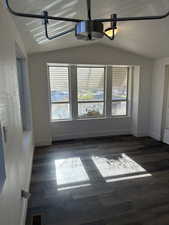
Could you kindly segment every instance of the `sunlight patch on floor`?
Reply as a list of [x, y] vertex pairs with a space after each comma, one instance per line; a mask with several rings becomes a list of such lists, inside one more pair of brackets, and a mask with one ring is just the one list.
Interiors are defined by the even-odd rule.
[[88, 181], [90, 180], [87, 173], [86, 172], [82, 162], [80, 158], [76, 157], [72, 158], [62, 159], [55, 160], [56, 178], [58, 189], [59, 190], [75, 188], [81, 187], [88, 186], [90, 185]]
[[61, 187], [59, 188], [58, 186], [57, 190], [59, 191], [63, 191], [72, 189], [76, 189], [90, 186], [92, 185], [88, 183], [87, 184], [83, 184], [71, 186]]
[[127, 180], [137, 179], [140, 178], [149, 177], [153, 176], [149, 173], [144, 173], [146, 174], [141, 174], [137, 175], [127, 176], [118, 178], [106, 179], [106, 183], [115, 182]]
[[94, 156], [92, 156], [92, 159], [97, 168], [102, 176], [105, 180], [107, 182], [112, 182], [124, 180], [133, 179], [144, 177], [151, 176], [151, 174], [147, 173], [147, 171], [141, 166], [124, 153], [120, 154], [106, 157]]

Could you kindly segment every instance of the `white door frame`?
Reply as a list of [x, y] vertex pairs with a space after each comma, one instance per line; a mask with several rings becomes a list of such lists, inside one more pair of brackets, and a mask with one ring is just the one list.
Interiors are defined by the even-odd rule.
[[167, 111], [168, 104], [169, 98], [168, 100], [169, 96], [169, 65], [165, 65], [165, 70], [164, 85], [163, 100], [163, 109], [162, 116], [161, 131], [161, 141], [165, 142], [164, 141], [165, 131]]

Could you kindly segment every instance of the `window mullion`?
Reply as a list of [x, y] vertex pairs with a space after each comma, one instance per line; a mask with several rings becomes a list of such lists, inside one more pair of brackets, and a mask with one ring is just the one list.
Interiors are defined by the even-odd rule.
[[131, 114], [131, 101], [133, 93], [132, 94], [133, 88], [132, 89], [133, 74], [133, 69], [134, 68], [130, 67], [128, 69], [128, 82], [127, 97], [127, 116], [130, 116]]
[[105, 83], [105, 113], [106, 117], [110, 118], [111, 117], [112, 105], [112, 68], [111, 66], [107, 66], [106, 70]]
[[78, 111], [77, 98], [77, 67], [75, 65], [71, 65], [73, 66], [70, 66], [70, 106], [72, 118], [73, 120], [77, 119], [78, 115]]

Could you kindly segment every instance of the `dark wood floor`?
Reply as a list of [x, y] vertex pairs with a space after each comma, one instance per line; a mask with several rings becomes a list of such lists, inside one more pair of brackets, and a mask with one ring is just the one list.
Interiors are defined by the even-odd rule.
[[42, 215], [42, 225], [169, 225], [169, 146], [156, 141], [150, 138], [137, 138], [130, 136], [119, 136], [115, 137], [59, 142], [50, 147], [44, 148], [37, 148], [35, 152], [33, 166], [31, 186], [31, 191], [32, 195], [29, 201], [27, 220], [27, 224], [30, 225], [33, 215]]

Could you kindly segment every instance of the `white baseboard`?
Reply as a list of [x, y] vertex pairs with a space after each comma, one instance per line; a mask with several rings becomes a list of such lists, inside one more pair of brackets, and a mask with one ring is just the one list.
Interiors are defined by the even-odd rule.
[[150, 136], [146, 133], [140, 132], [141, 133], [133, 134], [135, 137], [143, 137]]
[[161, 139], [161, 135], [160, 135], [156, 132], [155, 131], [151, 131], [149, 134], [149, 136], [155, 139], [156, 140], [160, 141]]
[[66, 140], [75, 139], [86, 138], [95, 137], [108, 136], [123, 135], [127, 135], [131, 134], [131, 131], [127, 129], [126, 130], [106, 131], [91, 132], [85, 133], [68, 134], [64, 134], [64, 137], [63, 135], [61, 136], [57, 135], [59, 136], [53, 136], [52, 139], [54, 141]]

